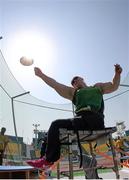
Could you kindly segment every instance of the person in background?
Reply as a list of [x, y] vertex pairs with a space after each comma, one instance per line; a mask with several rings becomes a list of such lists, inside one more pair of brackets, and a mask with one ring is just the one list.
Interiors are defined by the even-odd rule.
[[[36, 77], [37, 76], [43, 80], [47, 85], [51, 87], [61, 96], [71, 101], [72, 101], [75, 106], [75, 110], [76, 116], [79, 116], [79, 118], [76, 118], [76, 128], [79, 129], [96, 130], [100, 130], [105, 128], [104, 122], [104, 118], [103, 109], [101, 109], [104, 94], [111, 93], [117, 90], [119, 86], [122, 69], [120, 65], [119, 64], [115, 64], [115, 73], [112, 82], [98, 83], [97, 83], [92, 86], [88, 86], [85, 82], [83, 78], [79, 76], [76, 76], [72, 79], [71, 84], [73, 86], [68, 86], [60, 83], [43, 73], [40, 68], [36, 67], [34, 69]], [[52, 122], [48, 131], [47, 146], [46, 152], [43, 158], [36, 160], [28, 160], [27, 163], [31, 166], [32, 166], [36, 168], [45, 168], [49, 167], [56, 161], [60, 158], [60, 150], [59, 129], [61, 128], [74, 129], [73, 124], [73, 120], [72, 122], [70, 117], [69, 119], [59, 119]]]
[[41, 142], [42, 140], [41, 144], [40, 157], [41, 158], [45, 155], [46, 151], [47, 143], [47, 133], [46, 133], [43, 138], [40, 139]]
[[8, 137], [5, 135], [6, 129], [7, 128], [3, 127], [1, 128], [0, 137], [0, 165], [3, 165], [3, 161], [5, 150], [9, 141]]

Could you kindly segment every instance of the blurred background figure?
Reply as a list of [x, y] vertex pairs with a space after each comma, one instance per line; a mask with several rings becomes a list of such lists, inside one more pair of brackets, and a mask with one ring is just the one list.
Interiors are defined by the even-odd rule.
[[42, 140], [40, 154], [40, 158], [41, 158], [45, 155], [47, 144], [47, 132], [44, 137], [41, 139], [40, 138], [40, 142]]
[[4, 153], [7, 145], [9, 141], [8, 137], [5, 135], [6, 129], [7, 128], [3, 127], [1, 128], [0, 137], [0, 165], [4, 164], [3, 163]]

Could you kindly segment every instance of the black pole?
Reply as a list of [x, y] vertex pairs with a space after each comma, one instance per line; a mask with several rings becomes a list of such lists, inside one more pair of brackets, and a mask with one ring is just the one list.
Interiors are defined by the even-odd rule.
[[15, 96], [13, 97], [11, 97], [11, 101], [12, 111], [13, 121], [15, 134], [18, 145], [19, 158], [20, 157], [21, 157], [20, 149], [20, 145], [18, 139], [16, 125], [15, 115], [14, 106], [14, 99], [16, 98], [27, 94], [30, 93], [29, 91]]
[[129, 85], [125, 84], [120, 84], [120, 86], [127, 87], [129, 87]]

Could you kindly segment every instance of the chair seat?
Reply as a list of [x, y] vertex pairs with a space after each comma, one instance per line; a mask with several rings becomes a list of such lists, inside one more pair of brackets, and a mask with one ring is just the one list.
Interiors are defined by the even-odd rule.
[[[90, 141], [94, 141], [102, 137], [107, 136], [110, 134], [111, 134], [117, 131], [116, 127], [110, 127], [106, 128], [102, 130], [78, 130], [79, 135], [79, 139], [81, 143], [87, 142]], [[75, 130], [69, 130], [65, 128], [61, 128], [60, 131], [60, 142], [64, 144], [67, 143], [65, 144], [69, 143], [69, 135], [70, 137], [71, 142], [75, 142], [77, 141], [77, 137], [75, 132], [73, 131]]]

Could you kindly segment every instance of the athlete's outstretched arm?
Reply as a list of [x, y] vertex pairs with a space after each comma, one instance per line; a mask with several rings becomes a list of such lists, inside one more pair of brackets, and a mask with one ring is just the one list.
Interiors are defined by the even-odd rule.
[[42, 72], [40, 68], [36, 67], [34, 68], [35, 74], [35, 75], [39, 77], [49, 86], [56, 90], [59, 95], [67, 99], [72, 100], [74, 92], [74, 88], [73, 88], [69, 86], [67, 86], [58, 82], [54, 79], [48, 76]]

